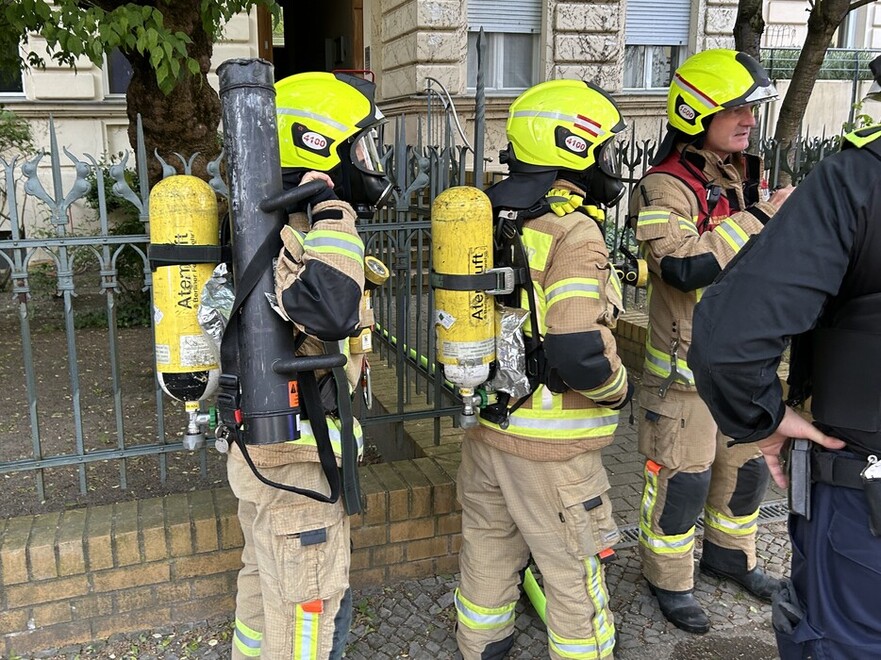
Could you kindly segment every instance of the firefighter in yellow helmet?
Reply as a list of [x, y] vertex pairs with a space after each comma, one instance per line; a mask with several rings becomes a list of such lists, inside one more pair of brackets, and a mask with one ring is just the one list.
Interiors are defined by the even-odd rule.
[[698, 395], [687, 363], [694, 307], [706, 288], [790, 195], [792, 186], [762, 195], [763, 168], [760, 158], [744, 153], [756, 121], [756, 107], [778, 96], [762, 65], [745, 53], [717, 48], [692, 55], [677, 69], [667, 95], [668, 132], [650, 169], [634, 188], [630, 202], [630, 218], [649, 268], [649, 323], [640, 396], [639, 449], [646, 459], [640, 525], [641, 569], [667, 620], [691, 633], [707, 633], [710, 621], [693, 594], [693, 555], [695, 524], [702, 510], [704, 515], [704, 539], [700, 570], [712, 576], [733, 580], [759, 599], [769, 601], [780, 583], [757, 567], [755, 544], [758, 510], [767, 488], [769, 473], [760, 452], [750, 444], [730, 448]]
[[[285, 78], [276, 84], [281, 163], [286, 188], [318, 179], [326, 182], [328, 187], [293, 210], [282, 232], [283, 247], [277, 259], [275, 276], [278, 307], [304, 339], [297, 355], [324, 353], [322, 342], [348, 344], [347, 337], [361, 326], [359, 315], [364, 284], [364, 246], [355, 228], [356, 214], [368, 214], [383, 201], [389, 189], [378, 155], [375, 128], [384, 118], [375, 105], [373, 83], [344, 74], [304, 73]], [[331, 504], [262, 483], [253, 472], [236, 444], [229, 451], [228, 480], [239, 502], [238, 514], [244, 536], [243, 565], [238, 577], [233, 658], [270, 658], [339, 659], [343, 653], [351, 620], [351, 592], [349, 587], [350, 529], [342, 498]], [[326, 494], [330, 492], [319, 458], [312, 424], [304, 419], [298, 441], [250, 446], [249, 454], [260, 474], [272, 481]], [[331, 411], [325, 416], [331, 444], [339, 464], [341, 453], [341, 420]], [[351, 355], [346, 367], [349, 388], [354, 386], [362, 363]], [[357, 420], [353, 420], [359, 458], [364, 445]], [[327, 377], [319, 380], [322, 390], [342, 387]]]
[[[781, 660], [881, 658], [881, 619], [878, 615], [878, 594], [881, 572], [881, 467], [881, 398], [881, 274], [877, 255], [881, 253], [881, 124], [859, 128], [842, 137], [841, 150], [817, 163], [771, 224], [718, 279], [694, 310], [694, 346], [689, 356], [698, 389], [721, 428], [736, 442], [760, 448], [779, 487], [790, 486], [791, 577], [774, 597], [770, 615]], [[791, 355], [785, 396], [776, 370], [787, 347]], [[881, 91], [881, 56], [870, 64], [874, 80], [869, 98]], [[811, 420], [794, 410], [810, 396]], [[789, 445], [788, 470], [780, 463]], [[749, 304], [750, 316], [740, 313]]]
[[455, 592], [458, 646], [465, 660], [503, 659], [514, 643], [515, 613], [523, 571], [531, 555], [540, 570], [546, 595], [549, 654], [551, 658], [612, 658], [616, 634], [602, 567], [620, 536], [612, 516], [608, 478], [601, 460], [601, 449], [612, 442], [621, 409], [633, 394], [625, 367], [620, 363], [612, 331], [622, 307], [620, 284], [610, 262], [601, 226], [605, 208], [618, 202], [623, 190], [614, 149], [614, 137], [626, 127], [619, 110], [606, 93], [583, 80], [553, 80], [529, 88], [511, 104], [507, 125], [508, 147], [501, 155], [510, 172], [507, 178], [487, 190], [496, 218], [496, 266], [513, 266], [519, 286], [502, 303], [529, 312], [524, 326], [525, 356], [530, 383], [524, 391], [497, 391], [498, 402], [481, 410], [478, 425], [465, 431], [456, 492], [462, 507], [461, 581]]

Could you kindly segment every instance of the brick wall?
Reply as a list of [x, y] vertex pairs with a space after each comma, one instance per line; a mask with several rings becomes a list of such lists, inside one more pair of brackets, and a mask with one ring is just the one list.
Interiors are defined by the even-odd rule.
[[[0, 520], [0, 657], [83, 643], [121, 632], [137, 631], [181, 621], [197, 621], [232, 614], [243, 539], [236, 515], [236, 501], [229, 489], [223, 488], [131, 502]], [[351, 581], [355, 588], [392, 583], [409, 578], [456, 572], [460, 538], [461, 515], [454, 488], [462, 432], [447, 419], [440, 422], [438, 445], [434, 441], [434, 421], [426, 419], [406, 423], [405, 430], [425, 457], [362, 467], [360, 473], [367, 510], [351, 519], [353, 546]], [[619, 322], [617, 333], [622, 356], [629, 369], [640, 370], [645, 336], [644, 315], [626, 314]], [[374, 389], [394, 391], [395, 371], [374, 368]]]

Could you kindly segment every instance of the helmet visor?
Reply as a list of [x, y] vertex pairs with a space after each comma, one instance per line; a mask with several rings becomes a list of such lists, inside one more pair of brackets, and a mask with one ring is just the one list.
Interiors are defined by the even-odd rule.
[[619, 152], [617, 146], [617, 139], [614, 137], [602, 144], [596, 158], [599, 168], [606, 174], [612, 177], [620, 178], [621, 174], [621, 165]]
[[366, 174], [382, 174], [384, 172], [379, 153], [378, 144], [378, 134], [375, 127], [363, 132], [355, 138], [351, 146], [350, 154], [351, 160], [355, 167]]
[[357, 189], [361, 191], [356, 196], [372, 206], [380, 207], [387, 201], [393, 190], [392, 182], [386, 177], [379, 152], [379, 133], [374, 127], [363, 132], [354, 138], [350, 150], [350, 160], [356, 171], [357, 185], [353, 183], [353, 193]]

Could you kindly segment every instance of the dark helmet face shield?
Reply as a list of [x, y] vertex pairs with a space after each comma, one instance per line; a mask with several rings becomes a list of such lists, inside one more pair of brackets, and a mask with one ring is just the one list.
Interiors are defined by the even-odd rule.
[[625, 192], [625, 188], [622, 181], [620, 159], [617, 147], [617, 140], [613, 137], [601, 145], [596, 157], [595, 167], [589, 168], [587, 192], [595, 201], [608, 207], [613, 207], [620, 201]]
[[388, 200], [393, 188], [392, 182], [386, 177], [379, 153], [379, 137], [376, 128], [371, 128], [361, 133], [353, 139], [350, 149], [350, 161], [354, 167], [353, 176], [353, 192], [358, 198], [369, 206], [380, 207]]
[[621, 170], [620, 159], [617, 144], [617, 139], [613, 137], [601, 145], [596, 157], [596, 161], [601, 171], [610, 176], [621, 178]]

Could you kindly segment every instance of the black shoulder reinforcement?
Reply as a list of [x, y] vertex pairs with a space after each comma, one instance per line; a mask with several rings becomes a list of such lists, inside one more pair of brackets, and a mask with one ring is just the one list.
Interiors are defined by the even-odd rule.
[[686, 257], [678, 257], [666, 256], [660, 260], [661, 274], [663, 281], [683, 292], [689, 292], [710, 285], [722, 270], [715, 256], [709, 253]]
[[359, 319], [361, 292], [357, 283], [348, 276], [320, 261], [310, 260], [304, 268], [298, 280], [282, 293], [281, 304], [290, 318], [304, 327], [307, 333], [325, 341], [336, 341], [348, 337], [357, 326]]
[[604, 353], [604, 346], [601, 333], [597, 330], [560, 335], [546, 334], [543, 343], [548, 369], [555, 370], [566, 385], [575, 390], [587, 390], [594, 389], [607, 382], [612, 375], [611, 365]]

